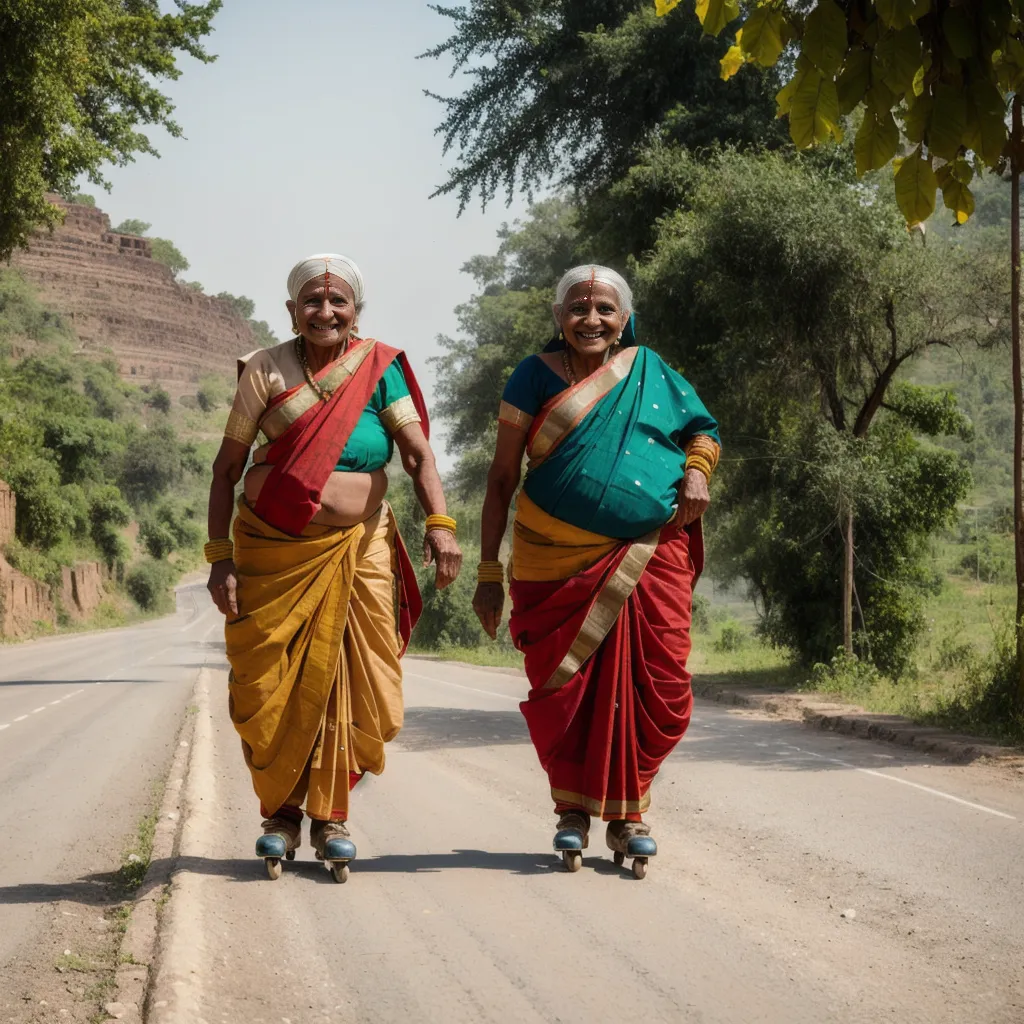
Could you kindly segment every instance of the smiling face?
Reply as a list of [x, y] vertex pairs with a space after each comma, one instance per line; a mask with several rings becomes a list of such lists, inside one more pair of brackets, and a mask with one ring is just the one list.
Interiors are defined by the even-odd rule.
[[334, 275], [311, 279], [304, 285], [295, 301], [289, 300], [286, 304], [299, 334], [315, 346], [331, 347], [342, 344], [347, 340], [357, 317], [357, 311], [353, 289], [346, 281]]
[[560, 325], [567, 343], [581, 355], [590, 356], [601, 355], [618, 340], [629, 317], [629, 311], [621, 309], [618, 297], [614, 288], [602, 282], [584, 282], [571, 288], [562, 304], [560, 314]]

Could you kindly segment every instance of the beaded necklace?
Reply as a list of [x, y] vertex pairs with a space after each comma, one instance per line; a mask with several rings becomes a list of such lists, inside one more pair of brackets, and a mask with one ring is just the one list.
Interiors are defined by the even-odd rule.
[[[308, 363], [305, 348], [305, 339], [300, 334], [294, 341], [296, 355], [305, 378], [308, 384], [321, 401], [325, 402], [329, 400], [335, 389], [323, 387], [315, 378]], [[347, 350], [348, 344], [346, 340], [342, 354]]]

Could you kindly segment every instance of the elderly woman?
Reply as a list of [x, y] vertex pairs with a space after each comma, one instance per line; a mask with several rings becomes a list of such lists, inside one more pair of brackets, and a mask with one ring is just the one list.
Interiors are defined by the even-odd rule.
[[[415, 576], [385, 497], [388, 465], [395, 443], [427, 516], [423, 564], [436, 563], [436, 584], [441, 589], [455, 580], [462, 560], [428, 440], [428, 421], [421, 394], [403, 352], [355, 334], [364, 298], [363, 278], [355, 264], [344, 256], [325, 253], [296, 264], [287, 281], [294, 339], [240, 359], [237, 392], [214, 469], [209, 508], [209, 590], [226, 623], [230, 711], [265, 819], [256, 850], [274, 879], [299, 845], [303, 805], [311, 820], [310, 839], [318, 858], [327, 862], [337, 881], [344, 881], [356, 852], [347, 827], [350, 788], [367, 772], [381, 774], [385, 763], [384, 745], [396, 736], [404, 722], [400, 660], [421, 607]], [[229, 540], [235, 491], [259, 432], [266, 440], [253, 454]]]
[[511, 566], [511, 636], [524, 655], [531, 692], [521, 707], [542, 765], [547, 772], [558, 821], [554, 844], [570, 871], [578, 870], [588, 844], [591, 815], [608, 821], [606, 840], [618, 865], [631, 856], [633, 873], [641, 879], [657, 847], [642, 816], [650, 804], [650, 786], [661, 764], [686, 732], [692, 703], [688, 658], [692, 587], [704, 560], [700, 520], [709, 503], [708, 482], [719, 456], [718, 427], [688, 383], [652, 351], [634, 342], [631, 289], [619, 274], [599, 265], [571, 269], [559, 283], [553, 310], [559, 334], [542, 352], [523, 359], [509, 378], [500, 407], [497, 441], [482, 516], [482, 558], [474, 606], [485, 630], [494, 638], [504, 605], [503, 572], [498, 556], [525, 451], [529, 459], [524, 487], [517, 500]]

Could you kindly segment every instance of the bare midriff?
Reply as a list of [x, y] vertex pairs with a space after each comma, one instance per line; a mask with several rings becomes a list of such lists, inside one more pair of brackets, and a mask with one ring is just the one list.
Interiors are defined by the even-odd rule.
[[[333, 472], [322, 490], [320, 511], [313, 518], [312, 523], [337, 526], [351, 526], [364, 521], [376, 511], [386, 495], [388, 483], [386, 472], [383, 468], [368, 473], [354, 472]], [[254, 507], [264, 484], [273, 467], [266, 465], [255, 465], [246, 473], [244, 483], [246, 502]]]

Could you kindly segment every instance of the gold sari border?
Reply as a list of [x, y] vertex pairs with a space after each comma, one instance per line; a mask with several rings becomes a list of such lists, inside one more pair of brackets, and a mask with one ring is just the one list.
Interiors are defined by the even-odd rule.
[[248, 446], [252, 445], [256, 438], [259, 430], [257, 423], [244, 414], [233, 409], [230, 413], [224, 431], [224, 437], [237, 441]]
[[581, 807], [593, 816], [598, 817], [606, 813], [618, 814], [637, 813], [645, 813], [649, 808], [651, 803], [650, 790], [641, 799], [636, 801], [622, 800], [606, 800], [602, 801], [580, 794], [552, 788], [551, 795], [556, 803], [567, 804]]
[[547, 690], [557, 690], [567, 683], [593, 654], [607, 636], [626, 602], [635, 589], [657, 547], [661, 528], [632, 543], [616, 570], [606, 582], [587, 615], [574, 642], [558, 667], [543, 687]]
[[[260, 421], [259, 427], [269, 439], [277, 439], [298, 419], [322, 400], [306, 382], [293, 396], [264, 415]], [[318, 382], [324, 390], [335, 391], [354, 375], [377, 343], [371, 339], [357, 346], [342, 357]]]
[[385, 428], [393, 435], [404, 426], [416, 422], [422, 421], [411, 396], [407, 395], [400, 398], [380, 412], [379, 417]]
[[539, 414], [542, 422], [529, 443], [530, 469], [542, 462], [599, 401], [628, 376], [638, 352], [637, 347], [629, 347], [621, 352], [589, 377], [572, 388], [557, 395], [548, 409]]
[[498, 419], [499, 423], [504, 423], [515, 428], [528, 431], [534, 420], [534, 417], [506, 401], [502, 400], [499, 407]]

